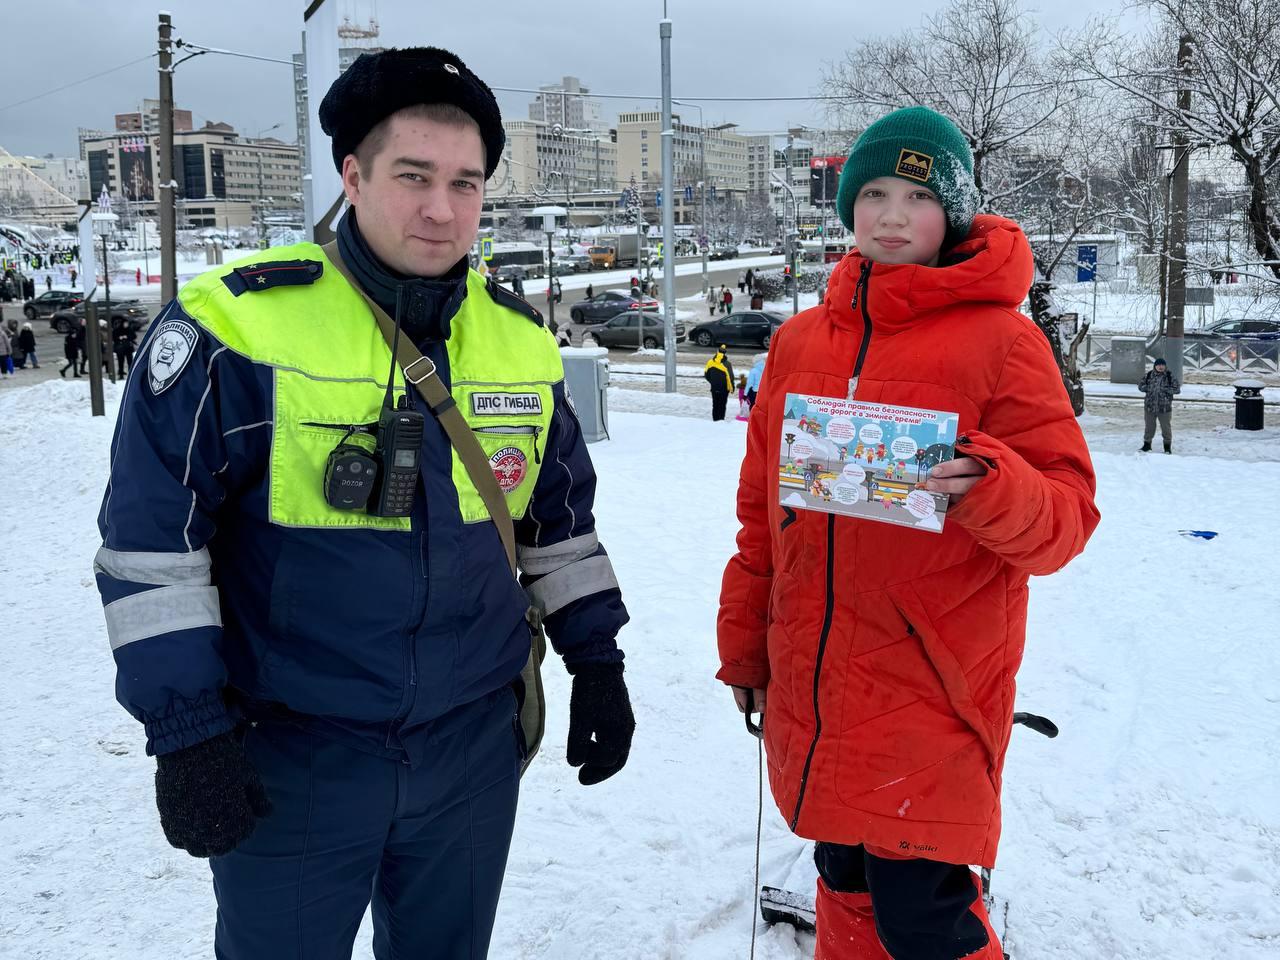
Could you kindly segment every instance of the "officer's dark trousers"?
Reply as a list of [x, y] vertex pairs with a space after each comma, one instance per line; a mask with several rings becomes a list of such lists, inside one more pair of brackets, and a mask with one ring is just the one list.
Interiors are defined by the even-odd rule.
[[724, 421], [728, 397], [728, 392], [712, 390], [711, 394], [712, 406], [712, 421]]
[[349, 958], [363, 915], [372, 900], [375, 957], [379, 960], [473, 960], [486, 957], [507, 857], [517, 804], [519, 749], [514, 727], [515, 699], [508, 689], [491, 697], [466, 721], [429, 744], [418, 767], [362, 752], [282, 722], [258, 723], [247, 735], [246, 748], [268, 791], [274, 810], [236, 852], [210, 860], [218, 906], [215, 955], [219, 960], [328, 960]]

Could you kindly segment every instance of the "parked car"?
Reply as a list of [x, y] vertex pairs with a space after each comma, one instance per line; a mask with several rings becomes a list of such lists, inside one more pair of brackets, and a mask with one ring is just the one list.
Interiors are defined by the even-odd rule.
[[[635, 347], [642, 343], [645, 348], [656, 348], [665, 344], [663, 319], [658, 313], [633, 311], [616, 316], [591, 328], [590, 335], [601, 346]], [[675, 343], [682, 343], [686, 338], [686, 328], [683, 323], [675, 322], [673, 331]], [[643, 318], [643, 339], [641, 342], [639, 320]]]
[[[113, 301], [111, 305], [110, 321], [113, 325], [117, 323], [127, 323], [130, 331], [136, 333], [142, 330], [149, 320], [149, 312], [135, 300]], [[85, 315], [85, 303], [81, 301], [66, 309], [56, 312], [50, 319], [50, 328], [63, 335], [78, 326]], [[99, 315], [100, 321], [104, 319], [103, 313], [106, 303], [96, 301], [99, 305]]]
[[689, 337], [698, 345], [708, 347], [720, 344], [768, 347], [774, 332], [784, 323], [784, 318], [778, 314], [755, 311], [745, 312], [734, 312], [720, 318], [695, 325], [689, 333]]
[[[603, 323], [624, 311], [636, 309], [637, 300], [627, 293], [617, 290], [610, 290], [597, 293], [594, 297], [580, 301], [570, 308], [570, 318], [573, 323], [592, 325]], [[641, 308], [645, 310], [656, 310], [659, 305], [657, 300], [648, 297], [640, 299]]]
[[770, 248], [770, 255], [786, 255], [785, 245], [782, 241], [778, 240], [773, 242]]
[[1280, 340], [1280, 320], [1254, 319], [1225, 319], [1203, 329], [1185, 331], [1184, 338], [1220, 338], [1270, 340]]
[[732, 245], [721, 245], [712, 249], [708, 258], [710, 260], [722, 260], [733, 259], [738, 256], [738, 250], [736, 246]]
[[51, 316], [58, 311], [69, 308], [83, 300], [81, 293], [67, 290], [51, 290], [25, 302], [23, 309], [24, 314], [28, 320]]

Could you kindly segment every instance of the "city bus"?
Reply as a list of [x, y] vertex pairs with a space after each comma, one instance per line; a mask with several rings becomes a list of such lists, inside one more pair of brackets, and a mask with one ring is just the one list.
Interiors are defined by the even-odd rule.
[[497, 273], [499, 280], [509, 279], [512, 268], [519, 267], [523, 269], [525, 278], [542, 277], [546, 274], [545, 257], [545, 249], [539, 244], [528, 242], [494, 242], [492, 249], [492, 257], [487, 263], [489, 271]]

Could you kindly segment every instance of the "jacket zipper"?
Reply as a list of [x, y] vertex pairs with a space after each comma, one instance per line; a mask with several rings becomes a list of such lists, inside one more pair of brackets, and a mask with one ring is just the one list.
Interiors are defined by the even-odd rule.
[[[796, 804], [790, 823], [790, 830], [795, 831], [800, 815], [811, 766], [822, 730], [820, 707], [820, 679], [825, 650], [832, 623], [834, 602], [835, 514], [828, 515], [827, 543], [826, 588], [824, 616], [815, 663], [813, 683], [813, 705], [815, 728], [802, 773]], [[866, 357], [869, 341], [872, 334], [872, 321], [867, 307], [869, 280], [872, 265], [870, 261], [864, 261], [851, 306], [861, 309], [864, 322], [864, 331], [849, 386], [849, 399], [853, 398], [854, 390]]]
[[472, 428], [475, 433], [494, 435], [519, 436], [530, 436], [534, 438], [533, 450], [535, 462], [541, 464], [537, 441], [543, 427], [537, 426], [483, 426]]
[[795, 831], [799, 819], [811, 766], [821, 732], [822, 725], [819, 700], [820, 676], [826, 646], [833, 618], [834, 596], [834, 565], [835, 515], [831, 513], [828, 517], [827, 542], [826, 591], [823, 621], [815, 663], [813, 686], [813, 706], [815, 721], [815, 731], [805, 761], [795, 808], [790, 823], [790, 830]]

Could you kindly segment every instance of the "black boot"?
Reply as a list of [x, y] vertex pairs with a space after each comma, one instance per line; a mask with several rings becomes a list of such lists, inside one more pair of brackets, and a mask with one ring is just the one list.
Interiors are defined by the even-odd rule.
[[1144, 441], [1142, 446], [1139, 452], [1150, 452], [1152, 448], [1150, 441]]
[[1166, 441], [1163, 446], [1164, 451], [1167, 455], [1172, 453], [1172, 446], [1171, 441]]

